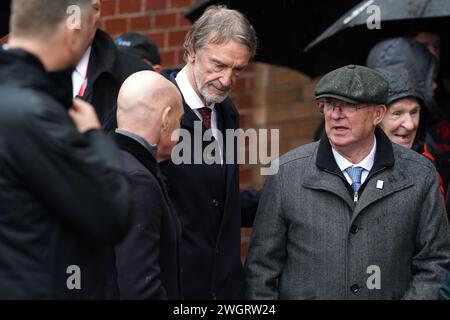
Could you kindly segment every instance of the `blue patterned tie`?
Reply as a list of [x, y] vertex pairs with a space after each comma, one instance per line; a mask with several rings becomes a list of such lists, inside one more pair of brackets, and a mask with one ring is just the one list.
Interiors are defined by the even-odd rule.
[[361, 176], [364, 169], [365, 168], [359, 167], [349, 167], [346, 169], [345, 170], [350, 177], [352, 181], [352, 187], [355, 192], [357, 192], [359, 189], [361, 185]]

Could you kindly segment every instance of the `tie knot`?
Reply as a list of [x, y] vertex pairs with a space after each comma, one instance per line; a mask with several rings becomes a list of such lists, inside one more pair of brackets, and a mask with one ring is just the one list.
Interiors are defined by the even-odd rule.
[[349, 167], [345, 169], [345, 170], [350, 177], [352, 181], [352, 187], [355, 192], [357, 192], [358, 191], [360, 186], [361, 186], [361, 176], [364, 169], [364, 168], [357, 166], [359, 167]]
[[212, 109], [208, 107], [204, 107], [197, 109], [202, 117], [202, 120], [204, 124], [207, 129], [211, 129], [211, 117]]

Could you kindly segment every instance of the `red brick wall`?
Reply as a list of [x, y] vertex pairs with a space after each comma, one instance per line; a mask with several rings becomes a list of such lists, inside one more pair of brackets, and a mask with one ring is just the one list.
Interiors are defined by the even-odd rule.
[[102, 0], [102, 15], [103, 17], [101, 27], [112, 36], [116, 36], [121, 33], [126, 32], [140, 32], [150, 37], [159, 46], [163, 65], [167, 67], [179, 66], [183, 64], [183, 51], [182, 46], [186, 32], [189, 28], [190, 24], [189, 20], [185, 19], [184, 15], [187, 10], [196, 0]]

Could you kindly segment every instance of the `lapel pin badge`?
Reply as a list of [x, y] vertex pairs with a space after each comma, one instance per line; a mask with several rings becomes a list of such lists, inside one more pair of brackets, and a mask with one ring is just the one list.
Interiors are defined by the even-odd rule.
[[378, 180], [377, 183], [376, 188], [379, 189], [383, 189], [384, 181], [382, 180]]

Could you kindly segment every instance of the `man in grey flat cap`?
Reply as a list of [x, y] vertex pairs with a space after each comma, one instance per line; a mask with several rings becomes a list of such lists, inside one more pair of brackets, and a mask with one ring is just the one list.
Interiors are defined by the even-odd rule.
[[255, 222], [246, 265], [246, 294], [249, 299], [436, 299], [441, 285], [450, 266], [450, 233], [435, 168], [429, 160], [411, 150], [392, 144], [378, 126], [386, 111], [385, 101], [388, 93], [388, 84], [380, 74], [366, 67], [350, 65], [327, 73], [316, 86], [316, 101], [325, 119], [326, 136], [317, 142], [300, 147], [281, 157], [279, 172], [266, 181]]

